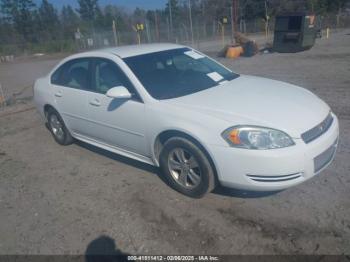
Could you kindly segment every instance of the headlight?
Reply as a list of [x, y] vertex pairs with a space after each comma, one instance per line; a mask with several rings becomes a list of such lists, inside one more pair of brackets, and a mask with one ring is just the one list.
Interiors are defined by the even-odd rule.
[[273, 129], [263, 127], [251, 126], [237, 126], [229, 128], [222, 133], [223, 138], [232, 146], [241, 148], [252, 149], [257, 149], [261, 150], [281, 148], [291, 146], [295, 144], [291, 137], [285, 133], [281, 131]]

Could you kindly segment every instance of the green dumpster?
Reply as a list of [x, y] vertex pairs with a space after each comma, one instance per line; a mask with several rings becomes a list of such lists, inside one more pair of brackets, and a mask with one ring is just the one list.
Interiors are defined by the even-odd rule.
[[275, 52], [288, 53], [298, 52], [310, 49], [314, 46], [317, 33], [317, 29], [315, 24], [316, 18], [314, 14], [300, 13], [289, 13], [276, 16], [275, 25], [273, 49]]

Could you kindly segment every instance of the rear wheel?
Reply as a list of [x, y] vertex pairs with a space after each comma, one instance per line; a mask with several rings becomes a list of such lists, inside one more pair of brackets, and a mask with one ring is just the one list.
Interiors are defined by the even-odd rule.
[[53, 109], [49, 109], [47, 115], [48, 125], [51, 132], [56, 142], [60, 144], [61, 145], [67, 145], [72, 144], [74, 140], [65, 125], [62, 118], [61, 117], [58, 112]]
[[168, 140], [165, 144], [160, 155], [160, 164], [162, 171], [171, 187], [181, 193], [194, 198], [198, 198], [202, 197], [207, 193], [213, 190], [215, 186], [215, 178], [213, 169], [207, 157], [197, 145], [186, 139], [176, 137]]

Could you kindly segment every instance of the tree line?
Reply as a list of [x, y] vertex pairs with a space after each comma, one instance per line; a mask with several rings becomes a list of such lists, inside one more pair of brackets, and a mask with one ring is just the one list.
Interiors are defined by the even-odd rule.
[[[66, 4], [60, 10], [47, 0], [41, 0], [40, 4], [35, 4], [33, 0], [0, 0], [0, 46], [18, 43], [25, 45], [66, 40], [73, 40], [78, 29], [84, 34], [89, 35], [103, 31], [111, 31], [113, 20], [116, 21], [117, 32], [132, 32], [135, 24], [140, 22], [145, 23], [155, 31], [165, 31], [169, 34], [181, 29], [186, 33], [189, 25], [189, 3], [191, 3], [191, 10], [194, 26], [202, 28], [205, 32], [212, 28], [213, 22], [220, 20], [224, 16], [230, 17], [233, 0], [169, 0], [164, 8], [160, 8], [156, 10], [146, 10], [140, 7], [132, 11], [117, 5], [100, 6], [99, 0], [77, 0], [76, 8]], [[266, 14], [272, 17], [278, 13], [288, 11], [311, 11], [317, 14], [338, 13], [349, 0], [238, 0], [238, 20], [243, 19], [247, 21], [259, 18], [266, 19]]]

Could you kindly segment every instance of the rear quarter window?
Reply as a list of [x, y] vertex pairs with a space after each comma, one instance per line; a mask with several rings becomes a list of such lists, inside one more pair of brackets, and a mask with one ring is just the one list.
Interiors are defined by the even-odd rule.
[[78, 89], [85, 89], [85, 90], [89, 89], [90, 84], [89, 83], [89, 72], [90, 68], [89, 67], [91, 59], [89, 58], [78, 58], [69, 61], [60, 66], [51, 76], [51, 84]]

